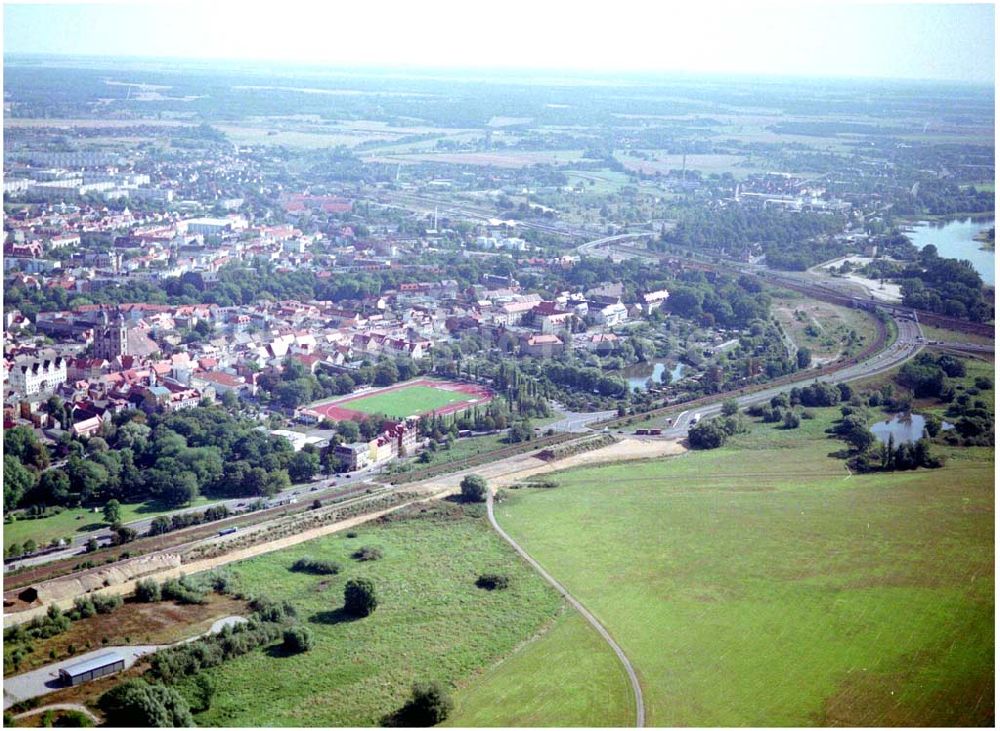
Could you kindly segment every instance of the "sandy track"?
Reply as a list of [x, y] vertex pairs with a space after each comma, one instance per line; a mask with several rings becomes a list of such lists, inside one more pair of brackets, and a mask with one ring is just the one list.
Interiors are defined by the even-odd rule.
[[[215, 557], [203, 559], [141, 577], [160, 581], [186, 574], [194, 574], [295, 545], [360, 525], [413, 504], [444, 497], [459, 492], [461, 479], [468, 474], [474, 473], [485, 477], [494, 487], [510, 485], [533, 475], [552, 472], [574, 467], [630, 460], [671, 456], [683, 453], [686, 449], [675, 440], [647, 440], [625, 438], [609, 446], [550, 462], [544, 462], [530, 455], [519, 455], [509, 459], [406, 485], [406, 491], [418, 493], [420, 497], [386, 509], [353, 517]], [[43, 605], [22, 612], [4, 615], [4, 627], [23, 622], [45, 613], [47, 606]], [[136, 579], [96, 590], [93, 594], [106, 595], [110, 594], [127, 595], [134, 591]], [[74, 603], [72, 598], [51, 602], [63, 609], [70, 609]]]
[[76, 711], [83, 714], [89, 718], [95, 725], [100, 723], [101, 719], [85, 706], [80, 704], [64, 703], [58, 703], [39, 707], [13, 716], [14, 719], [20, 719], [43, 713], [50, 710], [56, 711], [61, 710], [72, 711]]

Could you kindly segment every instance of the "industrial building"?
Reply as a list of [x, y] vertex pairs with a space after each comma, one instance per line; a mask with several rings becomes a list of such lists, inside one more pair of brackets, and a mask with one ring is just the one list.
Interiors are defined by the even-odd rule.
[[59, 670], [60, 677], [68, 686], [75, 686], [94, 679], [119, 672], [125, 669], [125, 660], [118, 652], [109, 652], [80, 662], [69, 665]]

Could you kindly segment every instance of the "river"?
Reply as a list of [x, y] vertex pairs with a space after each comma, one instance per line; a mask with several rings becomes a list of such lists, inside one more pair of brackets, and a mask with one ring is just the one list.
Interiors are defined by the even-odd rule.
[[975, 240], [976, 235], [996, 225], [994, 217], [974, 219], [970, 218], [931, 222], [923, 221], [917, 223], [906, 233], [918, 250], [929, 244], [936, 246], [940, 257], [969, 260], [985, 282], [990, 285], [995, 285], [995, 251], [981, 249], [982, 242]]

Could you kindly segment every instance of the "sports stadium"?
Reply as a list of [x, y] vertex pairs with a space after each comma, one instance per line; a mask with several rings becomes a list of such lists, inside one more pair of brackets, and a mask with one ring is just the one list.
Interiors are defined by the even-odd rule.
[[368, 415], [385, 415], [397, 419], [428, 414], [442, 415], [455, 413], [490, 401], [494, 394], [487, 388], [479, 385], [422, 378], [387, 387], [371, 389], [315, 404], [303, 409], [302, 413], [319, 419], [328, 418], [335, 421], [352, 419], [359, 420]]

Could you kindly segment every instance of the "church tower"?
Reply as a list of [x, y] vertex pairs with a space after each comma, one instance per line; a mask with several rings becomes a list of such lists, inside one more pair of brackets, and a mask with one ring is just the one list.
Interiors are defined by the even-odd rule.
[[94, 341], [94, 354], [96, 358], [111, 361], [119, 356], [128, 354], [127, 328], [125, 319], [120, 309], [116, 307], [114, 318], [109, 318], [108, 311], [102, 307], [101, 316], [101, 322], [95, 330]]

